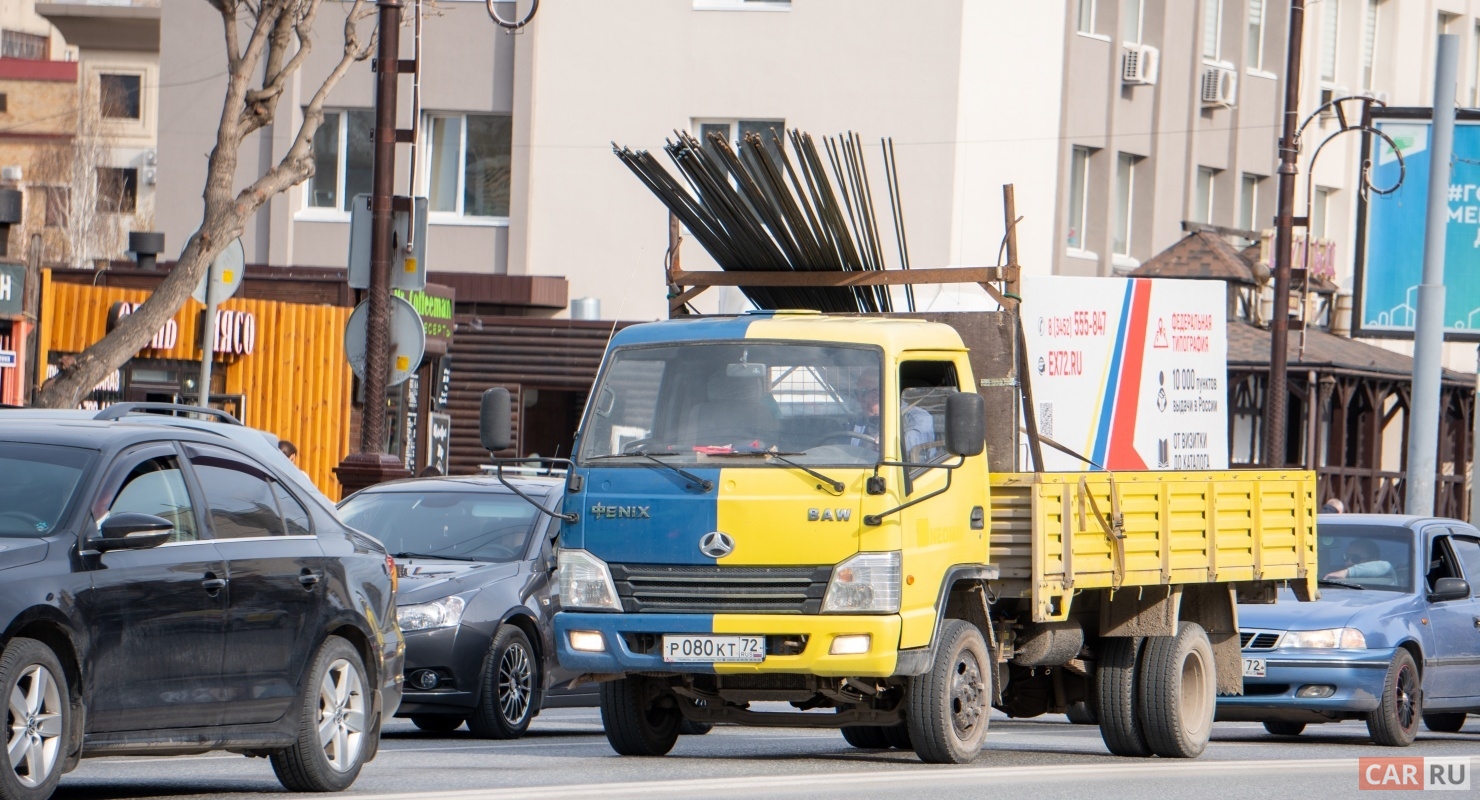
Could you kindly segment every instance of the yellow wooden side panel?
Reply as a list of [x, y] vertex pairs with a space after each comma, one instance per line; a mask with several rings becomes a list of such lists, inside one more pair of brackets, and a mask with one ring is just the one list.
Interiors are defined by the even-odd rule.
[[1031, 575], [1019, 596], [1032, 596], [1035, 620], [1066, 618], [1071, 597], [1076, 590], [1174, 584], [1271, 580], [1305, 580], [1313, 591], [1315, 552], [1314, 473], [1295, 471], [994, 474], [991, 479], [996, 497], [1027, 490], [1031, 501]]

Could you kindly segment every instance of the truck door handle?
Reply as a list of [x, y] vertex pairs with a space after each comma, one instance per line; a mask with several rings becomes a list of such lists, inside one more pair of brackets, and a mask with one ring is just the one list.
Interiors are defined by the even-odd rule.
[[214, 595], [227, 586], [227, 580], [215, 577], [214, 573], [207, 572], [202, 585], [208, 594]]
[[304, 569], [298, 579], [301, 585], [306, 589], [311, 590], [321, 580], [321, 574], [308, 569]]

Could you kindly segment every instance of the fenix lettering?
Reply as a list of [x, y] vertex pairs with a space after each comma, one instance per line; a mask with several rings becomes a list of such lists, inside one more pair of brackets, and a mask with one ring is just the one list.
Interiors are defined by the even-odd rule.
[[592, 518], [619, 519], [633, 518], [638, 519], [651, 519], [649, 506], [612, 506], [599, 503], [590, 508]]

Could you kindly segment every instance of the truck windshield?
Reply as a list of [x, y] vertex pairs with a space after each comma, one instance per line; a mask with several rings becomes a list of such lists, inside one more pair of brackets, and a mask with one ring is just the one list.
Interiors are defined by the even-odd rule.
[[810, 465], [857, 466], [878, 463], [878, 398], [883, 356], [877, 347], [772, 343], [738, 341], [626, 347], [613, 351], [582, 425], [581, 460], [652, 465], [647, 454], [671, 463], [712, 463], [729, 467], [774, 464], [762, 454], [779, 453], [796, 462]]

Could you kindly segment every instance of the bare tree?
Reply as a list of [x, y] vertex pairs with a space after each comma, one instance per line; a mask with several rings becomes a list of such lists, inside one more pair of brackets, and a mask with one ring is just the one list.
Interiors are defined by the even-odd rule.
[[79, 354], [43, 385], [34, 402], [40, 407], [75, 407], [82, 396], [104, 377], [127, 361], [182, 307], [214, 259], [268, 200], [313, 175], [312, 140], [324, 117], [323, 106], [330, 93], [355, 62], [366, 60], [375, 48], [375, 33], [362, 42], [357, 24], [375, 12], [367, 0], [353, 0], [346, 13], [341, 56], [303, 109], [303, 120], [287, 152], [279, 162], [245, 188], [235, 192], [234, 180], [241, 146], [248, 137], [274, 121], [280, 99], [311, 51], [315, 18], [324, 0], [207, 0], [219, 11], [223, 25], [228, 82], [214, 146], [209, 157], [202, 220], [171, 272], [137, 311], [127, 316], [108, 335]]

